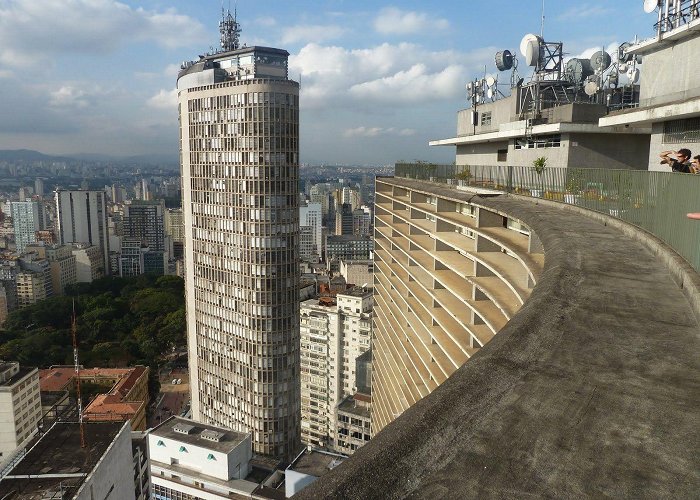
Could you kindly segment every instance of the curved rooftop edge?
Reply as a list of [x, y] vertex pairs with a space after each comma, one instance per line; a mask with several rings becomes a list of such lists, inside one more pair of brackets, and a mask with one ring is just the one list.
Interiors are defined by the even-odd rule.
[[[698, 276], [671, 248], [633, 226], [607, 216], [556, 203], [508, 195], [481, 198], [475, 195], [473, 202], [517, 217], [536, 232], [545, 250], [544, 269], [529, 299], [497, 335], [433, 392], [408, 409], [345, 462], [294, 498], [349, 498], [561, 497], [696, 498], [700, 489], [700, 330], [697, 317]], [[394, 179], [406, 185], [431, 186], [428, 182]]]

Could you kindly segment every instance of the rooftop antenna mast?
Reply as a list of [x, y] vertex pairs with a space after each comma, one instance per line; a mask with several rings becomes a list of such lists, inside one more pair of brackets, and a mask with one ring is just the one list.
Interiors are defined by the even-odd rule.
[[544, 37], [543, 33], [544, 29], [545, 15], [545, 0], [542, 0], [541, 22], [541, 28], [540, 37]]
[[72, 314], [71, 327], [74, 361], [74, 367], [76, 375], [76, 385], [77, 401], [81, 448], [86, 448], [85, 440], [81, 392], [80, 371], [79, 356], [77, 338], [77, 325], [75, 307], [75, 299], [73, 299], [73, 310]]
[[234, 7], [234, 14], [232, 15], [230, 11], [230, 6], [225, 12], [222, 1], [222, 19], [219, 24], [221, 50], [225, 52], [236, 50], [239, 48], [239, 38], [241, 31], [240, 25], [237, 21], [237, 7]]

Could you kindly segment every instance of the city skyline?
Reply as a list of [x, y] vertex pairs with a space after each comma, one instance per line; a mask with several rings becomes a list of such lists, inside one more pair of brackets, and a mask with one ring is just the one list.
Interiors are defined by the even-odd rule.
[[[296, 2], [292, 7], [279, 2], [237, 2], [238, 19], [243, 29], [240, 42], [250, 45], [283, 46], [290, 51], [290, 79], [301, 80], [300, 159], [302, 163], [347, 163], [388, 164], [400, 160], [452, 161], [449, 149], [427, 147], [427, 141], [448, 135], [455, 125], [445, 117], [466, 106], [464, 82], [492, 69], [494, 51], [506, 48], [515, 49], [525, 32], [540, 32], [541, 1], [537, 0], [515, 4], [503, 0], [479, 7], [446, 1], [428, 10], [418, 2], [402, 2], [400, 6], [387, 2]], [[174, 81], [183, 54], [199, 55], [218, 43], [216, 27], [222, 4], [196, 5], [179, 0], [166, 3], [153, 0], [118, 2], [107, 0], [33, 3], [23, 0], [0, 1], [0, 90], [6, 95], [4, 120], [0, 120], [0, 149], [33, 149], [52, 154], [100, 153], [127, 156], [148, 153], [177, 154], [177, 120]], [[545, 37], [563, 41], [569, 56], [590, 52], [593, 47], [652, 35], [653, 16], [645, 15], [634, 0], [613, 5], [601, 2], [546, 2]]]

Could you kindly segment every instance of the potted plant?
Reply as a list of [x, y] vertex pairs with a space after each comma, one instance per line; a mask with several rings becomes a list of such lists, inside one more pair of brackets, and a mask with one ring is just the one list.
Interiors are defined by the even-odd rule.
[[457, 179], [460, 186], [467, 186], [469, 180], [472, 176], [469, 166], [464, 166], [462, 170], [455, 175], [456, 180]]
[[531, 196], [536, 197], [541, 197], [544, 190], [542, 182], [542, 175], [546, 169], [547, 163], [547, 158], [543, 156], [534, 159], [532, 166], [532, 170], [537, 174], [538, 178], [539, 189], [531, 189]]
[[566, 192], [564, 196], [564, 202], [570, 204], [576, 204], [578, 199], [580, 198], [580, 194], [582, 189], [582, 185], [583, 177], [581, 172], [577, 170], [573, 170], [568, 173], [566, 185]]

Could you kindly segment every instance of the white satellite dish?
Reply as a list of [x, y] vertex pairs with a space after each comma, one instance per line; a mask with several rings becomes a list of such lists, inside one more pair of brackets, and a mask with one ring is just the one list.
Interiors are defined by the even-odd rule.
[[536, 39], [529, 41], [526, 50], [525, 58], [527, 66], [537, 66], [540, 60], [540, 40], [536, 38]]
[[473, 83], [471, 81], [466, 84], [466, 90], [470, 92], [473, 88]]
[[647, 13], [651, 13], [655, 11], [658, 6], [659, 6], [660, 2], [659, 0], [644, 0], [644, 11]]
[[492, 87], [495, 85], [496, 81], [494, 77], [492, 76], [488, 76], [486, 79], [486, 83], [488, 87]]
[[591, 96], [595, 95], [598, 91], [599, 89], [598, 85], [596, 81], [588, 81], [584, 86], [584, 91], [586, 95]]
[[532, 34], [527, 34], [522, 39], [519, 47], [520, 51], [523, 56], [527, 56], [527, 48], [530, 41], [535, 40], [539, 40], [539, 36]]
[[489, 87], [487, 90], [487, 96], [490, 100], [491, 99], [494, 97], [494, 92], [493, 88]]
[[630, 83], [635, 84], [638, 82], [640, 74], [639, 70], [635, 68], [632, 68], [634, 69], [630, 69], [627, 73], [627, 76], [630, 82]]

